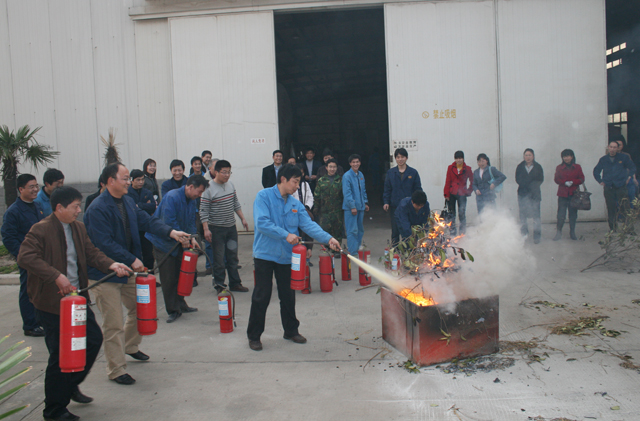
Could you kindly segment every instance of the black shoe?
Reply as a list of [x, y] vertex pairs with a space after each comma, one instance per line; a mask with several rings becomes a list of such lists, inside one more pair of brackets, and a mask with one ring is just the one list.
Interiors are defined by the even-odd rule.
[[134, 379], [128, 374], [126, 373], [122, 375], [113, 379], [110, 380], [112, 380], [119, 384], [126, 385], [131, 385], [135, 383], [135, 379]]
[[171, 313], [166, 321], [166, 323], [172, 323], [178, 319], [181, 315], [181, 313], [177, 312], [173, 313]]
[[313, 263], [312, 262], [308, 262], [309, 267], [313, 267]]
[[553, 241], [559, 241], [562, 237], [562, 232], [559, 230], [558, 230], [554, 238], [553, 237]]
[[243, 286], [242, 284], [237, 284], [239, 285], [232, 286], [230, 287], [230, 291], [243, 292], [248, 292], [249, 290], [248, 288]]
[[44, 337], [45, 335], [44, 331], [42, 327], [36, 327], [35, 329], [31, 330], [24, 330], [24, 334], [25, 336], [36, 337]]
[[157, 289], [159, 287], [161, 287], [161, 283], [156, 281], [156, 285]]
[[289, 336], [285, 334], [283, 337], [286, 340], [290, 340], [294, 342], [299, 344], [303, 344], [307, 342], [307, 339], [301, 335], [300, 334], [296, 334], [291, 336]]
[[80, 419], [80, 417], [75, 415], [68, 411], [67, 412], [60, 416], [51, 418], [52, 417], [44, 417], [44, 421], [76, 421]]
[[198, 282], [195, 278], [193, 282], [193, 287], [197, 287], [198, 286]]
[[216, 294], [220, 294], [224, 289], [226, 286], [225, 287], [218, 285], [214, 283], [214, 286], [213, 284], [215, 291], [216, 289]]
[[74, 391], [76, 392], [73, 392], [70, 398], [73, 401], [78, 403], [87, 404], [93, 402], [94, 399], [83, 394], [78, 390]]
[[185, 313], [190, 313], [197, 312], [198, 310], [198, 308], [192, 307], [186, 307], [180, 310], [182, 311], [180, 312]]
[[541, 239], [539, 238], [541, 237], [534, 237], [534, 244], [539, 244]]
[[133, 358], [140, 361], [146, 361], [150, 359], [150, 357], [146, 354], [140, 351], [137, 351], [137, 352], [130, 354], [126, 354]]
[[256, 341], [249, 340], [249, 344], [250, 348], [251, 349], [255, 351], [260, 351], [263, 349], [261, 341], [258, 340]]
[[577, 236], [576, 236], [575, 232], [570, 232], [570, 236], [571, 240], [578, 240]]
[[242, 265], [239, 265], [238, 263], [237, 268], [238, 270], [242, 268]]

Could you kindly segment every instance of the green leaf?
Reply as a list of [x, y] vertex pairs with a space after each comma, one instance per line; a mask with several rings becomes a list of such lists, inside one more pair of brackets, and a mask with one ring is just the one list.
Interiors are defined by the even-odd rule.
[[32, 368], [33, 367], [28, 367], [4, 380], [1, 382], [0, 383], [0, 389], [1, 389], [9, 383], [14, 380], [18, 377], [31, 370]]
[[617, 406], [613, 406], [609, 409], [614, 410], [620, 410], [620, 406], [615, 405]]
[[19, 385], [13, 388], [8, 391], [1, 394], [0, 395], [0, 401], [13, 394], [24, 387], [28, 385], [29, 384], [28, 382]]
[[474, 262], [474, 257], [468, 252], [466, 252], [467, 255], [471, 262]]
[[6, 360], [0, 363], [0, 375], [7, 371], [30, 356], [30, 352], [31, 348], [27, 347], [17, 352]]
[[444, 250], [445, 249], [439, 249], [439, 251], [441, 259], [441, 263], [445, 263], [444, 262], [446, 259], [446, 254]]
[[30, 406], [30, 404], [28, 404], [11, 410], [2, 414], [0, 414], [0, 420], [1, 420], [10, 416]]

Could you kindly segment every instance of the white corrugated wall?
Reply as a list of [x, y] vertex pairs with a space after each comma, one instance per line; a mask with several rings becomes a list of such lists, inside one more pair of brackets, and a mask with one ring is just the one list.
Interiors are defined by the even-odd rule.
[[[515, 170], [525, 148], [533, 148], [547, 176], [543, 188], [542, 216], [547, 222], [556, 220], [556, 185], [553, 181], [555, 166], [560, 163], [560, 150], [572, 147], [583, 167], [588, 185], [594, 192], [592, 211], [579, 215], [582, 220], [605, 217], [601, 190], [590, 173], [607, 145], [604, 0], [490, 0], [476, 2], [446, 2], [385, 4], [385, 27], [387, 42], [388, 86], [391, 151], [395, 141], [417, 140], [417, 151], [410, 151], [409, 164], [418, 169], [432, 207], [441, 208], [443, 199], [444, 176], [456, 150], [463, 150], [468, 164], [476, 169], [476, 155], [483, 152], [508, 176], [501, 202], [517, 213]], [[456, 118], [434, 119], [434, 111], [456, 109]], [[467, 208], [469, 216], [475, 214], [475, 197], [471, 197]]]
[[[271, 154], [279, 145], [276, 85], [273, 16], [271, 11], [203, 17], [170, 19], [177, 152], [177, 156], [187, 163], [192, 156], [197, 155], [204, 149], [212, 150], [214, 156], [230, 161], [233, 173], [231, 180], [236, 187], [239, 199], [248, 223], [253, 227], [252, 206], [256, 194], [261, 188], [261, 172], [263, 167], [271, 163]], [[264, 143], [252, 143], [252, 139], [264, 139]]]

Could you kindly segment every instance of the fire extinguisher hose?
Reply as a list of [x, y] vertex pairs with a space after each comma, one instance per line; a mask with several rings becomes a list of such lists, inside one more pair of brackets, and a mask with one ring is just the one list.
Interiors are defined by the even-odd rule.
[[[98, 285], [103, 283], [116, 276], [116, 272], [112, 272], [88, 287], [77, 291], [77, 293], [85, 292], [93, 288]], [[169, 251], [163, 259], [157, 263], [153, 269], [148, 271], [148, 273], [155, 273], [162, 264], [164, 264], [167, 259], [180, 244], [180, 243], [176, 242], [176, 243]]]

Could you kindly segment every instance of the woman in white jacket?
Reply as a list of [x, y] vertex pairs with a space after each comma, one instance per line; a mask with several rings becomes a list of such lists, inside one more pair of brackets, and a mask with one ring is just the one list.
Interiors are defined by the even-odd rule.
[[[312, 220], [314, 219], [313, 214], [311, 211], [313, 207], [314, 201], [313, 193], [308, 182], [301, 180], [299, 187], [296, 193], [290, 196], [300, 201], [305, 207], [308, 213]], [[313, 245], [308, 243], [307, 248], [307, 259], [311, 259]], [[312, 241], [314, 240], [302, 231], [300, 231], [303, 241]], [[295, 158], [292, 157], [288, 159], [288, 163], [294, 165], [298, 165]], [[310, 261], [308, 265], [313, 266]]]

